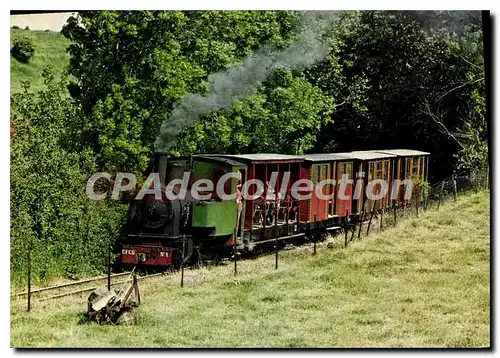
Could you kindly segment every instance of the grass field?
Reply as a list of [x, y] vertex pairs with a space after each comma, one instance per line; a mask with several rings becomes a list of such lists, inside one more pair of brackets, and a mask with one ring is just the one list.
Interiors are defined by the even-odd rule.
[[11, 86], [11, 93], [22, 91], [22, 81], [30, 81], [31, 84], [30, 91], [35, 91], [43, 85], [42, 70], [48, 66], [51, 68], [56, 77], [64, 71], [68, 65], [69, 61], [69, 56], [66, 51], [69, 41], [64, 36], [59, 33], [47, 31], [35, 31], [15, 29], [10, 29], [11, 38], [9, 52], [12, 47], [12, 40], [17, 36], [24, 36], [32, 39], [35, 46], [35, 53], [28, 63], [22, 63], [10, 56]]
[[44, 306], [39, 302], [30, 314], [13, 308], [11, 316], [11, 345], [17, 347], [484, 347], [490, 345], [490, 234], [489, 191], [461, 195], [456, 202], [445, 203], [438, 211], [427, 211], [416, 218], [415, 213], [382, 232], [375, 232], [343, 249], [343, 238], [332, 239], [334, 245], [320, 244], [314, 257], [309, 246], [280, 252], [280, 268], [275, 272], [273, 255], [239, 262], [239, 275], [235, 282], [232, 273], [232, 265], [186, 271], [185, 288], [179, 288], [179, 274], [141, 283], [143, 304], [134, 311], [137, 322], [135, 326], [116, 326], [78, 323], [87, 308], [83, 299], [69, 298]]

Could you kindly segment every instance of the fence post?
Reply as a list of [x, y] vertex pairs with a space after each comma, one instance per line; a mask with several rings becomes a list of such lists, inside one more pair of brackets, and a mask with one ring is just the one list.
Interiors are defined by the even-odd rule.
[[350, 241], [351, 243], [353, 240], [354, 234], [356, 230], [356, 223], [354, 223], [353, 226], [351, 234]]
[[397, 224], [397, 212], [396, 205], [394, 205], [393, 207], [394, 221], [396, 227]]
[[184, 266], [185, 248], [185, 235], [183, 235], [182, 242], [182, 250], [181, 267], [181, 287], [183, 287], [184, 283]]
[[111, 246], [109, 241], [108, 244], [108, 269], [107, 276], [108, 274], [107, 281], [107, 285], [108, 291], [110, 291], [111, 281]]
[[234, 264], [234, 275], [236, 278], [237, 274], [237, 241], [237, 231], [236, 226], [233, 231], [233, 246]]
[[473, 170], [472, 175], [473, 177], [472, 182], [474, 194], [478, 192], [479, 185], [478, 179], [479, 181], [479, 174], [477, 170]]
[[366, 235], [368, 236], [371, 224], [374, 214], [375, 211], [373, 206], [372, 205], [372, 209], [368, 225]]
[[486, 183], [485, 189], [488, 189], [489, 187], [489, 177], [490, 173], [489, 168], [489, 164], [487, 167]]
[[347, 216], [348, 212], [346, 210], [346, 213], [344, 221], [344, 225], [345, 239], [345, 247], [347, 247], [348, 243], [348, 227], [347, 222], [348, 218]]
[[438, 207], [437, 209], [439, 210], [442, 199], [443, 191], [444, 191], [445, 181], [442, 181], [442, 183], [440, 191], [438, 203]]
[[358, 234], [358, 240], [360, 240], [361, 236], [361, 231], [363, 222], [365, 215], [365, 210], [363, 207], [363, 210], [361, 214], [360, 213], [360, 218]]
[[420, 189], [421, 188], [417, 189], [418, 195], [417, 195], [415, 204], [416, 210], [416, 215], [418, 218], [419, 214], [419, 209], [420, 197], [421, 191], [420, 193]]
[[431, 187], [427, 186], [424, 193], [425, 193], [424, 210], [425, 212], [427, 209], [429, 196], [430, 194], [430, 188]]
[[27, 309], [28, 313], [30, 311], [31, 303], [31, 244], [29, 243], [28, 242], [27, 259], [28, 266], [27, 269], [28, 269], [27, 276]]
[[[316, 232], [314, 232], [313, 237], [313, 255], [316, 255]], [[317, 217], [318, 216], [314, 215], [314, 228], [316, 231], [317, 223]]]
[[456, 177], [454, 173], [452, 176], [453, 190], [454, 196], [454, 200], [456, 203], [457, 197], [457, 186]]

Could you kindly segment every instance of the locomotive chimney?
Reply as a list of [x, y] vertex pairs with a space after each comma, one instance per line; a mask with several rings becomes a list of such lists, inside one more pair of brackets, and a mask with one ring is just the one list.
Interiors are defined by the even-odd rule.
[[155, 167], [155, 171], [159, 173], [160, 181], [162, 184], [166, 184], [166, 179], [167, 159], [167, 152], [162, 152], [158, 151], [154, 154], [156, 154]]

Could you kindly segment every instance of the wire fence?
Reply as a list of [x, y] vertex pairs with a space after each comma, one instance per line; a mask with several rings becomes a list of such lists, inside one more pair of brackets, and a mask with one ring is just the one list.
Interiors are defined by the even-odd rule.
[[418, 216], [420, 212], [432, 209], [435, 210], [439, 209], [443, 202], [450, 200], [456, 200], [461, 193], [489, 189], [490, 185], [489, 169], [484, 170], [476, 170], [455, 172], [454, 174], [442, 180], [431, 185], [414, 186], [411, 199], [403, 202], [397, 201], [382, 208], [371, 207], [359, 215], [354, 215], [352, 219], [338, 232], [336, 237], [340, 237], [346, 246], [353, 241], [356, 236], [359, 240], [363, 236], [369, 235], [370, 231], [376, 231], [397, 225], [398, 221], [411, 215]]
[[489, 175], [489, 170], [476, 170], [472, 171], [464, 171], [458, 172], [443, 180], [430, 185], [424, 194], [424, 202], [422, 203], [425, 209], [428, 209], [432, 207], [439, 207], [443, 201], [445, 201], [451, 198], [455, 199], [460, 193], [470, 191], [478, 191], [482, 189], [489, 189], [490, 184]]

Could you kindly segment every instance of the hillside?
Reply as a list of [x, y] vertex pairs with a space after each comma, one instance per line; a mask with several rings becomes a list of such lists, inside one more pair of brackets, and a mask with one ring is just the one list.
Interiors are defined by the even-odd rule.
[[134, 326], [104, 326], [77, 323], [86, 309], [85, 299], [67, 298], [42, 309], [39, 305], [29, 314], [14, 310], [11, 317], [11, 344], [16, 347], [481, 347], [490, 346], [490, 278], [490, 211], [489, 190], [460, 196], [455, 204], [452, 200], [442, 205], [439, 211], [429, 210], [416, 217], [414, 212], [404, 220], [400, 219], [397, 226], [381, 232], [374, 232], [344, 249], [342, 239], [320, 245], [316, 256], [312, 256], [310, 246], [280, 252], [280, 270], [274, 271], [274, 256], [269, 256], [240, 262], [237, 282], [233, 280], [232, 265], [186, 272], [185, 288], [179, 288], [179, 274], [141, 283], [143, 303], [135, 312], [138, 323]]
[[66, 51], [69, 41], [65, 38], [60, 33], [47, 31], [35, 31], [15, 29], [10, 29], [11, 36], [9, 52], [12, 45], [12, 40], [17, 36], [24, 36], [32, 39], [35, 45], [35, 53], [32, 59], [26, 64], [19, 62], [11, 56], [10, 58], [11, 84], [10, 88], [12, 93], [17, 92], [22, 90], [21, 82], [27, 80], [31, 82], [30, 90], [34, 91], [40, 87], [43, 83], [43, 79], [41, 75], [43, 68], [50, 67], [56, 75], [65, 70], [69, 62], [69, 56]]

